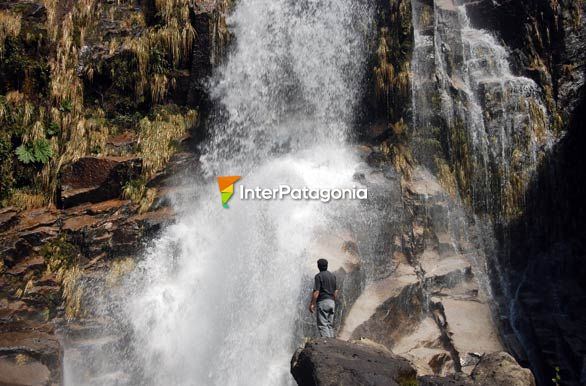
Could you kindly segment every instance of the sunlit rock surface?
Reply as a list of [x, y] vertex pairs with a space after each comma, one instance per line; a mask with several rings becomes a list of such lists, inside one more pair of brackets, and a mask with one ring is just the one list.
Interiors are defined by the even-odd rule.
[[416, 169], [410, 182], [405, 182], [403, 201], [410, 216], [405, 214], [406, 225], [410, 226], [405, 235], [402, 244], [409, 243], [405, 253], [397, 251], [390, 257], [393, 269], [388, 277], [367, 282], [366, 286], [345, 316], [338, 335], [340, 339], [353, 339], [366, 338], [379, 343], [396, 353], [404, 356], [412, 361], [421, 374], [447, 374], [463, 371], [469, 374], [481, 355], [504, 350], [491, 312], [489, 292], [483, 273], [484, 256], [479, 247], [474, 248], [469, 238], [474, 228], [464, 229], [465, 219], [458, 216], [458, 203], [453, 200], [431, 174], [423, 169]]

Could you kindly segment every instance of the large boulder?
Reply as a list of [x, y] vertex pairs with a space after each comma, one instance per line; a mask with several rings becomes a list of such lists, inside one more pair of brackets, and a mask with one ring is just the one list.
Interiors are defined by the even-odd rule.
[[296, 352], [291, 363], [291, 372], [299, 386], [340, 386], [345, 385], [396, 386], [416, 383], [416, 371], [406, 359], [395, 356], [387, 350], [381, 347], [353, 342], [347, 342], [335, 339], [321, 338], [308, 341], [304, 347]]
[[294, 354], [291, 363], [291, 372], [299, 386], [396, 386], [414, 385], [427, 386], [535, 386], [535, 380], [530, 370], [521, 367], [512, 356], [504, 352], [496, 352], [483, 355], [470, 376], [461, 371], [447, 376], [429, 375], [417, 376], [417, 371], [407, 359], [392, 353], [382, 345], [366, 339], [347, 342], [335, 339], [320, 338], [310, 340]]
[[61, 176], [61, 187], [60, 202], [63, 208], [67, 208], [87, 202], [99, 202], [115, 198], [119, 196], [124, 185], [127, 181], [138, 178], [142, 169], [142, 162], [140, 158], [132, 157], [83, 157], [77, 161], [64, 167]]
[[476, 385], [505, 386], [535, 386], [535, 380], [532, 372], [528, 369], [522, 368], [512, 356], [505, 352], [495, 352], [483, 356], [472, 372], [472, 376]]

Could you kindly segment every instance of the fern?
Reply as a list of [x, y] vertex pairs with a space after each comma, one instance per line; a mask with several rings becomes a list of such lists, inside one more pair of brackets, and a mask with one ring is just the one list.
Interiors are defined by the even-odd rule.
[[40, 139], [30, 143], [22, 144], [17, 148], [15, 152], [19, 160], [20, 161], [25, 164], [36, 163], [46, 164], [53, 156], [53, 152], [49, 143], [46, 139]]
[[31, 147], [28, 145], [23, 144], [18, 147], [17, 148], [15, 152], [19, 160], [20, 161], [25, 164], [29, 164], [35, 161], [34, 155], [33, 155]]
[[43, 138], [33, 142], [33, 152], [35, 160], [40, 163], [45, 164], [52, 158], [53, 154], [51, 147], [49, 143], [46, 139]]

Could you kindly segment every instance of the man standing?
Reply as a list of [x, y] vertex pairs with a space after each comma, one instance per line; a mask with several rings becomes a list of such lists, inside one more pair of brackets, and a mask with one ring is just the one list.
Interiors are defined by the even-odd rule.
[[316, 310], [317, 305], [317, 326], [321, 337], [335, 337], [333, 324], [334, 322], [335, 300], [338, 293], [336, 281], [336, 277], [332, 273], [327, 270], [328, 266], [328, 261], [324, 259], [318, 259], [317, 265], [320, 272], [315, 275], [315, 282], [311, 300], [309, 307], [309, 311], [313, 314]]

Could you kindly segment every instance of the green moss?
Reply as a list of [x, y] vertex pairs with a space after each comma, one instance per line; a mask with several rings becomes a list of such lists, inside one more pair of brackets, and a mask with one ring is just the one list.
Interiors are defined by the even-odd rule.
[[0, 61], [0, 92], [6, 93], [9, 90], [21, 90], [30, 95], [45, 95], [49, 82], [49, 77], [50, 69], [45, 57], [42, 55], [35, 55], [35, 52], [28, 52], [23, 39], [10, 37], [6, 39], [3, 60]]

